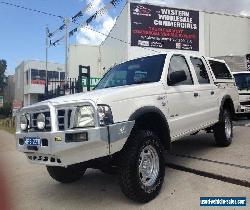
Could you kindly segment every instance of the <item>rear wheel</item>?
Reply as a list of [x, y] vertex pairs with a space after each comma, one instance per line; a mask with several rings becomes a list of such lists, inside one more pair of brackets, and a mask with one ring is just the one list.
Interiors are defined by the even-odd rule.
[[165, 171], [165, 167], [163, 153], [163, 148], [161, 145], [160, 140], [153, 132], [149, 131], [138, 131], [130, 137], [124, 151], [121, 169], [120, 173], [120, 184], [122, 192], [129, 198], [135, 201], [143, 203], [148, 202], [156, 197], [159, 193], [161, 188], [164, 181]]
[[233, 128], [232, 117], [230, 112], [229, 109], [223, 109], [220, 114], [220, 119], [218, 123], [214, 126], [214, 132], [215, 140], [218, 146], [222, 146], [225, 147], [230, 145], [232, 141], [233, 133]]
[[63, 183], [70, 183], [79, 180], [84, 174], [86, 170], [86, 168], [84, 168], [77, 166], [71, 165], [73, 166], [68, 166], [67, 168], [63, 167], [55, 166], [47, 166], [47, 170], [50, 176], [57, 181]]

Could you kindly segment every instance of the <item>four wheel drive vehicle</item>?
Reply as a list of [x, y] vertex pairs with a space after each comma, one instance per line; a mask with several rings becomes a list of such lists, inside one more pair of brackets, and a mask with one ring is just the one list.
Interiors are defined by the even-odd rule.
[[81, 178], [87, 168], [97, 168], [109, 173], [119, 172], [121, 190], [128, 198], [140, 202], [148, 202], [157, 196], [163, 184], [165, 172], [163, 150], [171, 150], [171, 142], [204, 129], [214, 132], [215, 140], [219, 146], [227, 146], [231, 144], [233, 133], [232, 119], [239, 104], [238, 94], [233, 77], [224, 62], [190, 54], [168, 53], [135, 59], [118, 65], [112, 68], [107, 72], [94, 90], [90, 92], [61, 97], [35, 104], [24, 108], [18, 113], [16, 138], [18, 150], [25, 153], [30, 162], [46, 165], [50, 176], [59, 182], [66, 183], [72, 182]]
[[240, 108], [236, 114], [242, 116], [247, 116], [250, 120], [250, 71], [244, 71], [242, 72], [233, 72], [233, 75], [235, 79], [239, 94], [240, 103], [241, 107]]

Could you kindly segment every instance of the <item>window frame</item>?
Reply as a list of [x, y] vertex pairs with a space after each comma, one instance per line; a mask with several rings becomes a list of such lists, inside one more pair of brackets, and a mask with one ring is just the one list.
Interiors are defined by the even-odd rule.
[[[211, 84], [211, 80], [212, 81], [210, 76], [210, 72], [208, 70], [207, 64], [204, 59], [203, 57], [194, 56], [190, 56], [190, 58], [189, 56], [190, 62], [194, 70], [194, 73], [197, 79], [197, 83], [200, 85], [206, 85]], [[199, 82], [199, 78], [196, 72], [194, 64], [192, 63], [192, 59], [197, 59], [201, 60], [205, 68], [208, 78], [208, 83], [201, 83]]]
[[[208, 60], [208, 63], [210, 70], [211, 68], [211, 72], [215, 80], [219, 81], [230, 80], [234, 80], [233, 74], [232, 73], [226, 62], [224, 62], [224, 61], [211, 58], [206, 59]], [[229, 77], [227, 78], [218, 78], [214, 72], [210, 62], [215, 62], [225, 65], [225, 66], [227, 69], [231, 76], [229, 79]]]
[[[168, 67], [167, 76], [166, 81], [167, 79], [167, 85], [170, 87], [187, 86], [194, 86], [195, 84], [192, 71], [190, 67], [190, 65], [186, 56], [182, 54], [172, 54], [170, 58]], [[184, 84], [170, 85], [168, 80], [170, 71], [169, 72], [171, 61], [174, 56], [176, 56], [183, 57], [185, 61], [188, 68], [190, 74], [190, 78], [192, 82], [192, 84]]]

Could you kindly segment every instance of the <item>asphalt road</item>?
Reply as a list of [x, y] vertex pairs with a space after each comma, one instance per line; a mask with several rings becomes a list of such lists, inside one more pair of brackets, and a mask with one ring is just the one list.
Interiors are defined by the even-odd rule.
[[[54, 210], [59, 209], [136, 209], [178, 209], [193, 210], [207, 208], [199, 206], [199, 200], [201, 196], [247, 196], [249, 202], [250, 194], [250, 189], [249, 185], [243, 187], [242, 183], [250, 183], [250, 127], [248, 127], [249, 121], [238, 121], [235, 128], [234, 141], [230, 147], [226, 148], [219, 148], [214, 145], [213, 136], [210, 134], [201, 134], [184, 138], [180, 141], [174, 143], [173, 147], [172, 154], [166, 154], [166, 159], [167, 163], [165, 181], [160, 195], [154, 200], [147, 204], [141, 205], [128, 200], [120, 191], [118, 184], [118, 177], [104, 174], [96, 170], [89, 169], [82, 179], [72, 184], [59, 184], [50, 178], [44, 166], [33, 165], [29, 164], [24, 155], [16, 151], [14, 136], [4, 131], [0, 131], [0, 174], [5, 175], [7, 185], [10, 196], [10, 202], [13, 209], [27, 210], [48, 209]], [[241, 209], [249, 209], [249, 203], [247, 207], [238, 207]], [[223, 209], [238, 209], [233, 207], [227, 208]], [[209, 208], [210, 209], [222, 209], [220, 208]]]

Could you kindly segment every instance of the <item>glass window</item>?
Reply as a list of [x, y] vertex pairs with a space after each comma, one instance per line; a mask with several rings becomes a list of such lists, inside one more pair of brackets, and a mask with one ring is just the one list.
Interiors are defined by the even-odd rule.
[[65, 72], [60, 72], [60, 80], [65, 80]]
[[31, 80], [35, 80], [40, 79], [39, 75], [39, 71], [36, 69], [31, 69]]
[[206, 68], [203, 62], [200, 58], [195, 58], [191, 57], [191, 61], [194, 67], [198, 80], [199, 83], [202, 84], [206, 84], [210, 83], [210, 82]]
[[168, 85], [172, 86], [171, 85], [170, 74], [174, 72], [180, 71], [184, 71], [186, 75], [186, 80], [178, 83], [179, 84], [175, 84], [175, 86], [180, 85], [193, 85], [193, 81], [189, 67], [184, 56], [180, 55], [173, 55], [170, 61], [168, 76]]
[[241, 73], [239, 74], [234, 74], [235, 80], [237, 86], [240, 90], [247, 89], [245, 90], [250, 90], [250, 73]]
[[53, 79], [58, 80], [59, 80], [59, 72], [55, 71], [53, 71]]
[[157, 55], [153, 56], [145, 57], [129, 61], [126, 62], [115, 66], [108, 71], [101, 80], [98, 84], [95, 89], [100, 89], [119, 86], [138, 84], [154, 82], [158, 82], [160, 80], [163, 68], [165, 61], [166, 55], [160, 54], [162, 55]]
[[39, 70], [39, 72], [40, 80], [44, 80], [45, 82], [46, 78], [46, 71], [44, 70]]
[[48, 81], [52, 80], [53, 76], [53, 72], [52, 71], [48, 71], [47, 73], [48, 79]]
[[48, 71], [48, 80], [50, 81], [59, 80], [59, 72], [53, 71]]
[[46, 80], [46, 71], [44, 70], [31, 69], [31, 83], [33, 84], [44, 85]]
[[217, 80], [218, 79], [232, 79], [232, 76], [230, 72], [225, 63], [217, 61], [211, 60], [209, 60], [210, 65], [214, 74]]

